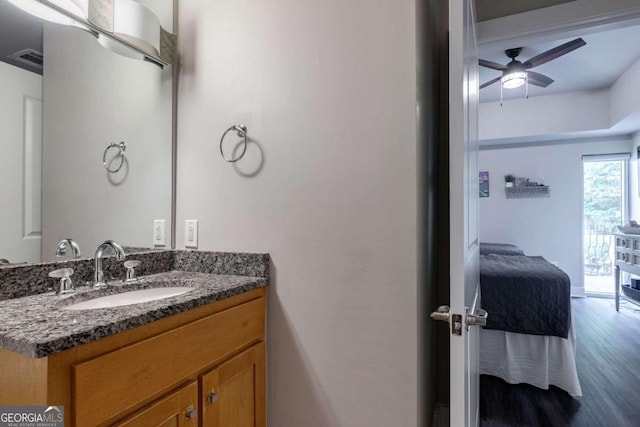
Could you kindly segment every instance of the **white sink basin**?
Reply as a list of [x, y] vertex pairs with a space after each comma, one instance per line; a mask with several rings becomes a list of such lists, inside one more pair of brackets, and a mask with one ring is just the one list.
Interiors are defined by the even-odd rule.
[[96, 298], [64, 307], [67, 310], [78, 310], [95, 309], [116, 307], [136, 304], [153, 301], [176, 296], [184, 294], [193, 290], [195, 288], [187, 287], [161, 287], [130, 291]]

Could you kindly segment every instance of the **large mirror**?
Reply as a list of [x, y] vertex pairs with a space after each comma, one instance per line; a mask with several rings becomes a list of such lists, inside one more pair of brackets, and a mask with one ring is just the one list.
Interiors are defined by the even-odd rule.
[[[0, 257], [2, 266], [53, 260], [58, 242], [69, 237], [78, 243], [84, 257], [91, 257], [99, 242], [110, 238], [129, 248], [171, 247], [172, 181], [173, 66], [148, 60], [130, 47], [125, 38], [124, 45], [111, 37], [101, 41], [95, 28], [56, 24], [37, 18], [13, 5], [16, 1], [0, 0], [0, 147], [0, 200], [3, 206], [0, 221]], [[173, 0], [136, 1], [170, 33], [173, 29]], [[164, 220], [164, 243], [160, 237], [161, 224], [155, 220]]]

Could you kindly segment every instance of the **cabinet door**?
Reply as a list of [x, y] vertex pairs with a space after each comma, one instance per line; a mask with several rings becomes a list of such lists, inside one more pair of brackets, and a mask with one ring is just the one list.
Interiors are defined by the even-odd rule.
[[265, 344], [261, 342], [234, 357], [208, 373], [200, 377], [202, 393], [201, 397], [202, 419], [202, 427], [266, 427], [265, 392]]
[[188, 385], [173, 393], [155, 402], [150, 406], [140, 411], [124, 421], [114, 424], [115, 426], [124, 427], [197, 427], [198, 401], [198, 389], [196, 381]]

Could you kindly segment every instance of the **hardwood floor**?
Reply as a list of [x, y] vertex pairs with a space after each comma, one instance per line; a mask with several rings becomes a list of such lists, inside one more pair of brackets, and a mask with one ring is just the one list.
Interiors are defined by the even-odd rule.
[[526, 384], [510, 385], [498, 378], [482, 375], [480, 382], [480, 404], [481, 426], [487, 427], [510, 426], [594, 426], [619, 427], [640, 426], [640, 314], [632, 303], [621, 303], [621, 311], [616, 313], [613, 299], [590, 298], [572, 300], [573, 317], [577, 336], [577, 367], [583, 393], [583, 397], [573, 398], [558, 388], [543, 390]]

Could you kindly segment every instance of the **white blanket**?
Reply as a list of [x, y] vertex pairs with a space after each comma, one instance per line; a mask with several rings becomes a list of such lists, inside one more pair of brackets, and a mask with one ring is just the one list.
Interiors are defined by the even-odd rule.
[[575, 363], [576, 345], [575, 331], [572, 324], [569, 330], [568, 339], [554, 336], [543, 336], [508, 332], [497, 330], [481, 329], [480, 338], [480, 373], [498, 377], [511, 384], [527, 383], [543, 389], [548, 389], [551, 384], [566, 391], [572, 396], [581, 396], [582, 394]]

